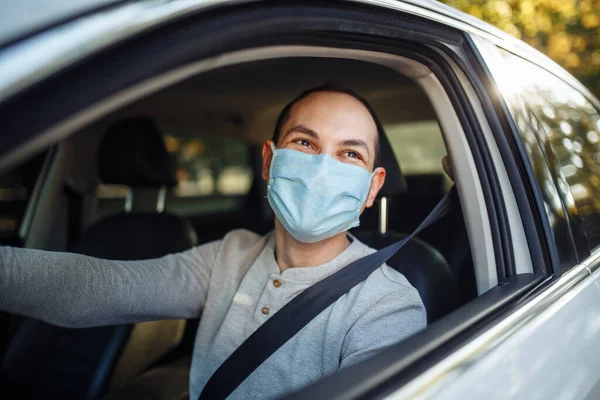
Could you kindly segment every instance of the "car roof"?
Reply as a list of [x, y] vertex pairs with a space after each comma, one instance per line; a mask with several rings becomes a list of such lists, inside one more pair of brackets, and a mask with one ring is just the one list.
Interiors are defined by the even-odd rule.
[[[406, 3], [417, 6], [422, 9], [426, 9], [432, 12], [455, 22], [460, 22], [468, 25], [473, 28], [473, 30], [492, 35], [500, 39], [513, 41], [515, 38], [502, 30], [486, 22], [457, 9], [443, 3], [437, 0], [395, 0], [392, 2], [399, 2]], [[456, 27], [456, 24], [450, 24]]]
[[[38, 0], [22, 0], [4, 6], [0, 26], [0, 101], [49, 74], [103, 48], [165, 21], [190, 13], [236, 3], [243, 3], [260, 0], [174, 0], [166, 2], [150, 2], [142, 0], [80, 0], [76, 1]], [[593, 95], [567, 72], [546, 56], [520, 40], [483, 21], [434, 0], [351, 0], [352, 2], [401, 11], [429, 19], [462, 31], [478, 35], [539, 65], [562, 78], [597, 102]], [[92, 15], [94, 10], [105, 9], [102, 20], [86, 18], [63, 25], [61, 29], [35, 36], [34, 45], [28, 45], [28, 40], [18, 40], [53, 26], [74, 19], [79, 16]], [[85, 40], [85, 48], [81, 48], [81, 40]], [[121, 7], [111, 7], [121, 3]]]
[[109, 126], [120, 119], [150, 114], [165, 131], [177, 131], [179, 135], [197, 136], [200, 131], [212, 135], [236, 137], [260, 144], [270, 138], [277, 118], [286, 103], [308, 88], [320, 85], [335, 76], [335, 83], [354, 89], [371, 104], [383, 125], [391, 126], [396, 124], [417, 123], [425, 121], [436, 121], [436, 114], [423, 89], [413, 80], [387, 67], [372, 62], [335, 58], [310, 58], [285, 57], [246, 63], [238, 63], [194, 75], [183, 81], [160, 90], [122, 108], [117, 112], [107, 115], [97, 123], [101, 127]]
[[4, 45], [29, 35], [33, 33], [93, 11], [113, 5], [124, 2], [124, 0], [79, 0], [75, 1], [63, 0], [21, 0], [11, 2], [7, 1], [2, 6], [2, 15], [0, 18], [0, 46]]
[[[36, 32], [89, 13], [121, 3], [126, 3], [126, 0], [79, 0], [75, 1], [39, 0], [21, 0], [17, 2], [9, 2], [3, 6], [0, 28], [0, 46], [7, 44]], [[359, 0], [352, 1], [383, 7], [392, 8], [399, 3], [406, 3], [431, 12], [452, 20], [469, 24], [474, 29], [503, 39], [512, 38], [507, 33], [487, 23], [458, 10], [434, 0], [391, 0], [385, 1]], [[235, 0], [223, 0], [211, 2], [222, 4], [240, 2]], [[195, 0], [196, 3], [209, 3], [205, 0]], [[182, 1], [193, 2], [189, 0]]]

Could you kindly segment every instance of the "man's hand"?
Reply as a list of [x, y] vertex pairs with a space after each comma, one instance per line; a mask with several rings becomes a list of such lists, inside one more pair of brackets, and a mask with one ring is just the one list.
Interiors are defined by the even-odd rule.
[[449, 177], [452, 181], [454, 181], [454, 177], [451, 163], [448, 155], [447, 155], [442, 158], [442, 165], [445, 172]]

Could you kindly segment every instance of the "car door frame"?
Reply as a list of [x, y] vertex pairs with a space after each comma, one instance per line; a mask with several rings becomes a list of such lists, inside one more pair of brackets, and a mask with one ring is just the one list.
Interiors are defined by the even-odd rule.
[[[595, 249], [589, 257], [562, 273], [556, 264], [552, 265], [552, 273], [540, 286], [534, 299], [497, 324], [455, 353], [391, 394], [390, 398], [396, 399], [442, 395], [449, 398], [458, 398], [466, 395], [482, 398], [501, 398], [506, 395], [506, 383], [510, 383], [510, 397], [528, 398], [533, 396], [544, 397], [564, 394], [574, 398], [593, 397], [600, 394], [600, 375], [598, 371], [598, 352], [593, 353], [594, 340], [600, 336], [598, 328], [590, 327], [587, 322], [597, 320], [600, 316], [600, 310], [597, 306], [600, 295], [600, 249]], [[510, 112], [488, 69], [489, 65], [480, 57], [473, 57], [478, 75], [493, 101], [496, 112], [504, 127], [505, 136], [521, 146], [519, 133]], [[528, 171], [522, 171], [522, 184], [531, 186], [529, 190], [540, 193], [535, 179], [527, 181], [527, 177], [534, 174], [523, 150], [521, 162]], [[547, 249], [556, 254], [551, 234], [542, 226], [538, 226], [546, 240]], [[541, 360], [545, 364], [578, 366], [565, 371], [561, 368], [539, 369]], [[538, 208], [539, 216], [547, 227], [549, 222], [543, 208]], [[588, 332], [586, 336], [574, 340], [568, 332]], [[482, 49], [471, 40], [471, 44], [476, 51]], [[556, 343], [549, 352], [546, 348], [548, 343]], [[570, 326], [566, 334], [561, 334], [564, 326]], [[575, 379], [583, 374], [586, 379]], [[504, 327], [504, 338], [500, 333]], [[495, 60], [489, 56], [486, 61]], [[520, 377], [515, 382], [514, 376]]]

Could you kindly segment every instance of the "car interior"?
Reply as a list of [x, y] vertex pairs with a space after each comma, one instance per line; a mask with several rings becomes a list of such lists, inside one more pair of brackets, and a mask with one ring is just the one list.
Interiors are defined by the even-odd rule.
[[[387, 178], [375, 205], [362, 214], [360, 226], [350, 231], [355, 238], [377, 249], [402, 239], [412, 232], [455, 183], [442, 167], [442, 158], [449, 154], [453, 168], [456, 164], [448, 137], [453, 134], [434, 103], [438, 101], [412, 70], [400, 71], [382, 63], [323, 55], [316, 57], [294, 56], [233, 63], [198, 73], [146, 95], [95, 120], [0, 177], [0, 244], [79, 253], [101, 258], [130, 260], [155, 258], [217, 240], [233, 229], [246, 229], [265, 235], [273, 229], [273, 216], [266, 199], [266, 187], [260, 175], [262, 144], [272, 136], [276, 118], [285, 104], [305, 90], [332, 80], [355, 90], [370, 102], [383, 124], [386, 135], [380, 138], [381, 164], [387, 171]], [[180, 361], [190, 358], [198, 320], [153, 321], [140, 324], [71, 330], [16, 315], [0, 315], [0, 391], [24, 398], [44, 397], [98, 399], [161, 366], [177, 364], [181, 368], [189, 368], [189, 363]], [[457, 191], [449, 214], [414, 238], [388, 262], [416, 287], [427, 309], [428, 323], [433, 323], [477, 297], [489, 286], [481, 277], [486, 275], [479, 266], [473, 244], [475, 230], [465, 218], [467, 200]]]

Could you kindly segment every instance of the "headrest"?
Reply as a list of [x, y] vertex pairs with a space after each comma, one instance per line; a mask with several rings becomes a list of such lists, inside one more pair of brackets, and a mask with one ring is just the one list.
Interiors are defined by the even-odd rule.
[[385, 182], [379, 193], [379, 197], [394, 197], [404, 193], [407, 191], [407, 184], [385, 132], [381, 131], [379, 137], [380, 142], [379, 157], [379, 164], [386, 169], [386, 175]]
[[171, 187], [177, 184], [174, 168], [159, 130], [150, 118], [144, 117], [138, 117], [119, 121], [109, 128], [100, 146], [98, 155], [99, 173], [100, 180], [104, 183], [125, 185], [133, 187], [157, 187], [164, 186]]

